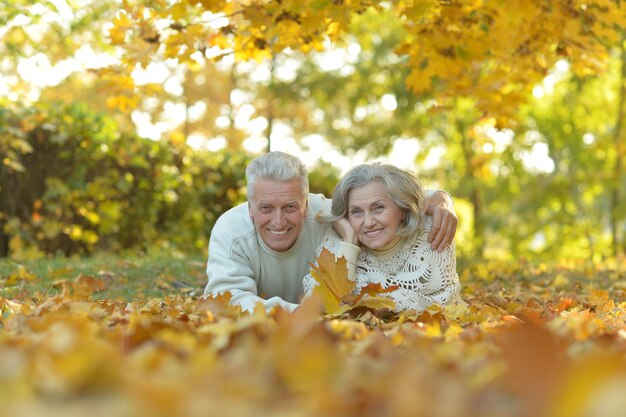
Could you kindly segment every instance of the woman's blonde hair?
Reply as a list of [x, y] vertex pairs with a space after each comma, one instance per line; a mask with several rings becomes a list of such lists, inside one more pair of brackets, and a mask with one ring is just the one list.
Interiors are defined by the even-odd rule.
[[319, 221], [331, 223], [347, 216], [349, 203], [348, 198], [350, 191], [365, 186], [371, 182], [378, 181], [384, 185], [390, 196], [405, 214], [404, 218], [397, 232], [398, 236], [405, 237], [411, 236], [422, 231], [423, 226], [425, 202], [424, 190], [417, 178], [409, 172], [388, 164], [372, 163], [357, 166], [348, 171], [335, 188], [333, 193], [331, 211], [330, 215], [319, 214], [317, 217]]

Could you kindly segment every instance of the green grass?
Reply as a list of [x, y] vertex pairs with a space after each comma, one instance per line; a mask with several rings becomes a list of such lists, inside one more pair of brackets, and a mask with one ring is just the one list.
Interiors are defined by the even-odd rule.
[[[101, 254], [90, 257], [54, 257], [36, 260], [18, 261], [0, 258], [0, 297], [9, 298], [40, 294], [47, 295], [57, 295], [62, 288], [61, 281], [72, 281], [81, 276], [92, 277], [103, 281], [105, 289], [93, 294], [96, 299], [124, 299], [128, 301], [179, 295], [200, 296], [206, 284], [206, 254], [185, 254], [156, 250], [144, 255], [121, 255]], [[470, 282], [480, 282], [483, 286], [495, 281], [500, 287], [511, 289], [533, 285], [554, 290], [587, 291], [589, 287], [611, 290], [612, 296], [620, 300], [626, 300], [626, 259], [619, 259], [600, 265], [592, 265], [587, 262], [567, 263], [555, 261], [549, 264], [534, 262], [473, 262], [457, 268], [465, 292], [471, 293]]]
[[122, 298], [130, 301], [150, 297], [161, 297], [179, 294], [194, 295], [201, 295], [206, 283], [205, 267], [206, 263], [206, 255], [183, 255], [160, 252], [143, 256], [135, 255], [130, 256], [100, 255], [84, 258], [68, 258], [58, 257], [35, 260], [19, 261], [0, 259], [0, 296], [8, 298], [21, 294], [32, 294], [41, 293], [50, 295], [58, 293], [62, 280], [73, 281], [81, 275], [103, 280], [106, 288], [94, 295], [98, 298]]

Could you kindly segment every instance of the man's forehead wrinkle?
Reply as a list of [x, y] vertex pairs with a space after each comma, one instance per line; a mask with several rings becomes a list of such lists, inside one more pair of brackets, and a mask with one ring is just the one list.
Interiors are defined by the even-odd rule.
[[256, 201], [257, 206], [258, 205], [273, 205], [271, 206], [278, 205], [283, 205], [300, 204], [300, 200], [296, 199], [294, 199], [282, 202], [268, 201], [265, 199], [261, 198]]

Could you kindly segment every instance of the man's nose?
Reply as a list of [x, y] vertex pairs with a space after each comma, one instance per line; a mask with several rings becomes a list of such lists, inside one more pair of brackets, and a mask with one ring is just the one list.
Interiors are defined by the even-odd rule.
[[277, 228], [282, 228], [285, 224], [285, 218], [284, 213], [280, 210], [276, 210], [273, 215], [272, 218], [272, 225]]

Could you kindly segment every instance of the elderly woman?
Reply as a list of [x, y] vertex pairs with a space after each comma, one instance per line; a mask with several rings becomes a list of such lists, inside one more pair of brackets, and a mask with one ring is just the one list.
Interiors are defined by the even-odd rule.
[[[356, 283], [355, 291], [371, 283], [379, 283], [384, 289], [395, 285], [399, 288], [387, 294], [394, 300], [397, 310], [411, 309], [420, 311], [433, 304], [442, 305], [459, 300], [460, 285], [456, 271], [455, 247], [453, 242], [440, 252], [431, 249], [427, 239], [431, 226], [431, 216], [424, 216], [424, 190], [413, 175], [392, 165], [380, 164], [364, 164], [351, 169], [336, 186], [332, 199], [331, 214], [317, 216], [319, 221], [333, 223], [334, 228], [329, 228], [317, 253], [319, 254], [324, 246], [338, 257], [345, 256], [348, 266], [348, 277]], [[310, 295], [317, 283], [311, 275], [307, 275], [303, 281], [305, 296]]]

